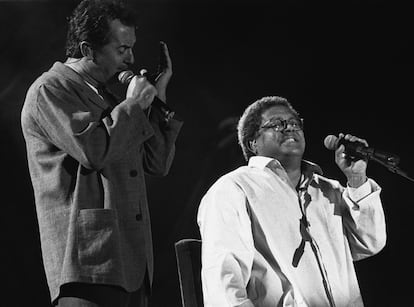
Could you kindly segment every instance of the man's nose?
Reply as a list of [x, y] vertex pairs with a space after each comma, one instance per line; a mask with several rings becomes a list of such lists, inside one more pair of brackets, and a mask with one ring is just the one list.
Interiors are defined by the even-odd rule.
[[134, 55], [132, 49], [129, 49], [125, 59], [124, 62], [126, 62], [128, 64], [133, 64], [135, 59], [134, 60]]
[[295, 130], [293, 126], [294, 125], [290, 123], [286, 123], [286, 125], [283, 131], [285, 132], [290, 131], [288, 132], [292, 131], [296, 131]]

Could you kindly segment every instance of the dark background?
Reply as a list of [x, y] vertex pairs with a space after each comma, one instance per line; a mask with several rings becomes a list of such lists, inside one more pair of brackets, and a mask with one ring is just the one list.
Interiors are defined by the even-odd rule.
[[[230, 1], [149, 0], [131, 2], [141, 15], [135, 50], [137, 68], [155, 69], [157, 61], [157, 41], [162, 40], [168, 43], [174, 67], [174, 76], [169, 87], [169, 103], [185, 121], [177, 146], [176, 158], [169, 175], [164, 178], [147, 178], [153, 229], [155, 257], [155, 277], [151, 306], [181, 306], [173, 242], [183, 238], [199, 238], [196, 213], [200, 198], [219, 176], [244, 163], [236, 138], [235, 123], [247, 105], [264, 95], [279, 95], [288, 98], [305, 119], [307, 146], [305, 158], [320, 164], [327, 176], [345, 180], [333, 161], [333, 153], [324, 148], [323, 140], [326, 135], [348, 132], [367, 139], [371, 146], [397, 154], [401, 157], [400, 167], [409, 174], [414, 174], [411, 113], [414, 45], [410, 10], [398, 1], [329, 1]], [[1, 260], [1, 295], [3, 302], [9, 300], [5, 306], [49, 306], [49, 296], [41, 260], [37, 222], [20, 123], [20, 112], [27, 89], [38, 75], [49, 68], [55, 60], [63, 61], [67, 17], [79, 1], [26, 1], [0, 2], [0, 158], [2, 171], [0, 228]], [[414, 184], [371, 161], [367, 172], [384, 188], [382, 193], [388, 226], [388, 242], [384, 250], [376, 256], [356, 263], [362, 293], [366, 306], [407, 306], [412, 302], [411, 275], [413, 270], [412, 251], [413, 204], [411, 195]]]

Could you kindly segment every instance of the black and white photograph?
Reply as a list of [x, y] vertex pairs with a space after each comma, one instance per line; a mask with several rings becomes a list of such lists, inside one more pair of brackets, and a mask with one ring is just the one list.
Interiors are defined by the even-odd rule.
[[0, 160], [3, 172], [0, 188], [2, 198], [1, 243], [2, 306], [115, 307], [384, 307], [411, 306], [412, 241], [414, 212], [410, 192], [414, 187], [414, 150], [413, 141], [414, 23], [408, 1], [375, 1], [185, 0], [0, 0]]

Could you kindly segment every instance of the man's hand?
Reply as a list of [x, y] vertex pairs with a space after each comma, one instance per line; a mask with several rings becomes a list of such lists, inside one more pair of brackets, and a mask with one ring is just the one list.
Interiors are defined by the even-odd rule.
[[134, 76], [130, 82], [127, 90], [126, 97], [135, 99], [143, 110], [146, 110], [151, 104], [157, 94], [157, 89], [143, 76]]
[[[352, 161], [346, 156], [345, 151], [345, 145], [340, 145], [335, 152], [335, 161], [338, 166], [348, 179], [348, 185], [352, 187], [356, 188], [360, 186], [367, 181], [366, 173], [367, 165], [367, 161], [360, 159], [361, 160]], [[363, 144], [368, 147], [368, 144], [366, 140], [353, 136], [349, 134], [345, 135], [343, 133], [339, 134], [339, 139], [343, 138], [348, 141], [353, 142], [359, 142]]]
[[159, 75], [157, 77], [155, 86], [158, 92], [158, 98], [164, 102], [166, 102], [166, 90], [169, 82], [172, 76], [173, 71], [172, 70], [172, 63], [167, 46], [164, 42], [160, 42], [161, 53], [160, 56], [160, 67], [161, 71], [159, 71]]

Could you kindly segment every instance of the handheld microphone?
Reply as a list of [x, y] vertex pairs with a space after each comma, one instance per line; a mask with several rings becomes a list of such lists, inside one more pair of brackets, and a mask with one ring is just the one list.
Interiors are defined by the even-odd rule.
[[389, 164], [396, 165], [399, 163], [399, 157], [393, 154], [371, 148], [360, 142], [353, 142], [346, 140], [343, 138], [339, 138], [333, 135], [328, 135], [324, 140], [324, 144], [327, 149], [331, 150], [335, 150], [342, 145], [346, 146], [345, 147], [345, 153], [351, 160], [368, 159], [376, 160], [380, 160]]
[[[156, 107], [162, 112], [165, 117], [167, 121], [173, 117], [174, 115], [174, 111], [173, 111], [169, 108], [167, 104], [166, 104], [157, 97], [154, 97], [152, 104]], [[136, 74], [130, 70], [119, 72], [118, 79], [122, 84], [128, 85], [132, 79]], [[142, 74], [142, 75], [147, 77], [148, 81], [153, 84], [155, 83], [155, 79], [151, 76], [146, 76], [145, 71], [146, 73], [146, 70], [141, 70], [145, 72]]]

